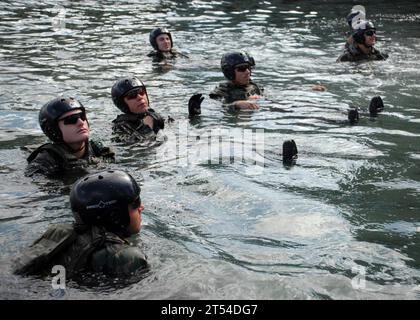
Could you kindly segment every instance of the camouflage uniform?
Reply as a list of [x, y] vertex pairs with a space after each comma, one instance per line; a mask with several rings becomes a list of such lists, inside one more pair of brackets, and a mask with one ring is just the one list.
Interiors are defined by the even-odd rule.
[[365, 60], [385, 60], [389, 57], [388, 56], [387, 54], [383, 54], [373, 47], [371, 47], [371, 49], [370, 53], [366, 54], [361, 50], [357, 47], [353, 41], [350, 41], [346, 42], [344, 51], [339, 57], [336, 62], [349, 62], [347, 61], [353, 62]]
[[168, 52], [164, 52], [155, 50], [151, 51], [147, 54], [148, 57], [152, 57], [154, 62], [160, 62], [166, 59], [172, 59], [181, 56], [186, 57], [188, 56], [186, 56], [175, 49], [172, 49]]
[[74, 226], [70, 224], [61, 224], [52, 226], [22, 254], [15, 260], [14, 267], [14, 273], [25, 275], [37, 274], [46, 275], [50, 273], [53, 265], [61, 265], [65, 267], [66, 271], [66, 276], [70, 278], [80, 275], [87, 271], [100, 272], [106, 275], [122, 277], [131, 276], [145, 271], [148, 267], [146, 257], [139, 247], [130, 246], [128, 242], [122, 237], [106, 230], [102, 227], [92, 226]]
[[227, 81], [220, 84], [209, 94], [210, 99], [221, 100], [225, 106], [233, 108], [233, 102], [240, 100], [247, 100], [250, 96], [257, 95], [262, 95], [263, 90], [259, 88], [256, 84], [251, 81], [248, 85], [244, 86], [236, 85], [231, 81]]
[[[148, 109], [147, 113], [139, 114], [122, 114], [118, 115], [116, 119], [113, 120], [113, 134], [117, 136], [114, 140], [121, 142], [121, 141], [128, 142], [135, 142], [144, 140], [148, 139], [152, 139], [156, 138], [156, 135], [160, 129], [164, 129], [164, 121], [163, 117], [152, 109]], [[153, 131], [149, 126], [145, 124], [143, 120], [149, 114], [153, 119], [154, 126]]]
[[96, 164], [103, 160], [114, 162], [115, 158], [115, 154], [111, 149], [102, 145], [102, 143], [89, 140], [87, 144], [88, 145], [85, 154], [82, 158], [78, 159], [67, 145], [55, 143], [47, 143], [35, 149], [27, 159], [28, 163], [25, 173], [26, 176], [32, 176], [35, 174], [42, 174], [48, 176], [54, 176], [60, 173], [76, 169], [82, 169], [91, 164]]

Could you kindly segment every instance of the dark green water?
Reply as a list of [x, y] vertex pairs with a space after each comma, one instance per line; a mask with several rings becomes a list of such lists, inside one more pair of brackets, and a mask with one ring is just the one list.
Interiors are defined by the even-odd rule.
[[[85, 288], [69, 282], [63, 298], [82, 299], [326, 299], [418, 299], [420, 295], [420, 168], [419, 126], [420, 122], [420, 59], [420, 4], [416, 1], [364, 1], [368, 17], [378, 27], [380, 40], [377, 47], [391, 55], [387, 61], [358, 64], [336, 64], [335, 60], [341, 52], [347, 29], [345, 17], [356, 1], [131, 1], [93, 1], [1, 1], [0, 6], [0, 190], [0, 298], [5, 299], [52, 299], [56, 297], [49, 279], [20, 278], [10, 275], [10, 260], [44, 231], [52, 223], [72, 221], [68, 198], [71, 181], [34, 181], [23, 176], [27, 154], [21, 147], [31, 144], [40, 144], [46, 141], [38, 125], [38, 110], [47, 101], [61, 94], [75, 95], [87, 108], [93, 136], [114, 147], [118, 153], [116, 168], [126, 169], [142, 183], [142, 198], [145, 204], [143, 233], [132, 242], [142, 241], [152, 267], [149, 276], [139, 283], [123, 288]], [[153, 108], [177, 120], [164, 131], [168, 141], [150, 148], [120, 146], [110, 142], [111, 122], [118, 113], [110, 98], [110, 88], [117, 77], [134, 74], [146, 83]], [[265, 98], [260, 111], [235, 116], [224, 112], [216, 101], [203, 100], [201, 120], [193, 123], [188, 121], [187, 99], [196, 92], [209, 93], [223, 78], [219, 67], [221, 54], [232, 49], [248, 50], [256, 60], [253, 80], [265, 87]], [[170, 65], [156, 65], [145, 55], [151, 50], [147, 34], [156, 25], [165, 25], [172, 31], [175, 47], [189, 55], [189, 59], [180, 58]], [[216, 161], [208, 152], [208, 136], [216, 148], [229, 155], [229, 136], [242, 134], [263, 129], [263, 138], [257, 146], [258, 162], [252, 153], [234, 161]], [[348, 105], [360, 106], [366, 112], [371, 97], [380, 95], [385, 103], [385, 111], [374, 119], [364, 112], [358, 125], [351, 126], [346, 123]], [[300, 151], [296, 166], [286, 168], [281, 161], [281, 145], [286, 139], [294, 139]], [[314, 84], [324, 84], [328, 91], [318, 92], [311, 89]], [[252, 144], [253, 134], [244, 136], [243, 142]]]

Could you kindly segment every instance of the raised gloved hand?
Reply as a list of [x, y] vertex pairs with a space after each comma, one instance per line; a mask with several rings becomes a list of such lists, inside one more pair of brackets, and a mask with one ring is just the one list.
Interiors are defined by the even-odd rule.
[[202, 97], [202, 94], [194, 94], [189, 100], [188, 106], [189, 116], [192, 117], [196, 116], [201, 114], [201, 104], [204, 99], [204, 97]]
[[354, 124], [358, 122], [359, 120], [359, 115], [358, 108], [356, 107], [351, 107], [348, 111], [348, 117], [350, 124]]
[[384, 107], [383, 101], [381, 97], [380, 96], [376, 96], [372, 98], [369, 107], [369, 111], [372, 117], [373, 116], [374, 116], [379, 112], [383, 111]]
[[298, 158], [298, 152], [296, 144], [294, 140], [285, 140], [283, 144], [283, 163], [289, 165], [293, 164], [295, 163], [297, 158]]

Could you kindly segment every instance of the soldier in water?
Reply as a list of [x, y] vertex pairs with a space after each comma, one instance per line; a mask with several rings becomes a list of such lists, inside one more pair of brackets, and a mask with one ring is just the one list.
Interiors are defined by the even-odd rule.
[[344, 51], [337, 60], [337, 62], [342, 62], [351, 61], [349, 62], [368, 60], [384, 60], [388, 58], [387, 54], [381, 52], [373, 46], [376, 44], [376, 29], [372, 22], [366, 20], [365, 8], [359, 5], [353, 7], [351, 12], [347, 17], [347, 21], [352, 31], [345, 45]]
[[242, 109], [255, 110], [260, 108], [255, 101], [262, 95], [263, 91], [258, 85], [251, 80], [251, 71], [255, 64], [255, 60], [247, 52], [230, 52], [223, 55], [221, 59], [221, 68], [224, 75], [228, 81], [221, 83], [209, 94], [210, 98], [222, 101], [223, 105], [232, 110], [238, 110]]
[[47, 231], [15, 260], [14, 273], [24, 275], [46, 275], [50, 273], [54, 265], [62, 265], [65, 269], [67, 278], [79, 279], [87, 272], [100, 273], [113, 277], [130, 277], [142, 274], [149, 268], [145, 255], [139, 247], [130, 245], [127, 238], [140, 232], [142, 219], [141, 215], [144, 207], [140, 199], [140, 187], [131, 175], [123, 171], [114, 171], [108, 170], [88, 175], [80, 179], [73, 185], [70, 195], [70, 203], [75, 221], [71, 224], [59, 224], [50, 226]]
[[168, 29], [163, 27], [157, 27], [150, 32], [149, 39], [150, 43], [154, 50], [150, 51], [148, 56], [153, 58], [153, 61], [158, 62], [167, 59], [171, 59], [180, 56], [188, 58], [189, 57], [176, 50], [173, 46], [173, 41], [172, 36]]
[[149, 107], [149, 99], [146, 88], [142, 81], [135, 77], [125, 77], [117, 80], [111, 90], [112, 99], [115, 106], [123, 112], [113, 120], [113, 134], [116, 136], [115, 141], [134, 142], [155, 139], [158, 132], [164, 128], [165, 122], [162, 116], [153, 109]]
[[[115, 106], [123, 112], [113, 120], [113, 133], [115, 136], [114, 140], [121, 142], [127, 142], [132, 143], [137, 142], [148, 141], [156, 139], [158, 132], [165, 128], [165, 120], [160, 114], [150, 107], [150, 103], [146, 88], [142, 81], [135, 77], [126, 77], [117, 80], [114, 84], [111, 90], [112, 99]], [[188, 108], [190, 117], [201, 114], [201, 104], [204, 99], [201, 94], [195, 94], [189, 100]], [[175, 120], [168, 116], [168, 122], [172, 122]]]
[[39, 113], [39, 120], [40, 126], [44, 133], [51, 141], [39, 147], [31, 153], [27, 160], [28, 164], [25, 174], [29, 176], [40, 174], [52, 177], [56, 177], [65, 172], [74, 169], [82, 169], [91, 164], [96, 164], [103, 160], [108, 161], [114, 161], [114, 154], [108, 147], [104, 147], [101, 143], [89, 139], [90, 129], [85, 108], [80, 102], [73, 98], [67, 97], [60, 97], [50, 101], [42, 107]]

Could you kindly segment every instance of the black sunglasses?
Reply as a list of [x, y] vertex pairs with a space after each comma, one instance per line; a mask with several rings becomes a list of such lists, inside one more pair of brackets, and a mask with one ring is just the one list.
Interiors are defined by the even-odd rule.
[[247, 66], [241, 66], [234, 68], [238, 71], [241, 72], [245, 72], [246, 70], [250, 70], [251, 68], [249, 65]]
[[369, 30], [365, 32], [365, 35], [370, 36], [372, 36], [376, 34], [376, 31], [372, 30]]
[[127, 99], [131, 100], [137, 98], [138, 94], [143, 95], [146, 93], [146, 88], [144, 87], [141, 87], [134, 89], [128, 92], [125, 96]]
[[86, 116], [85, 112], [81, 112], [79, 113], [73, 114], [61, 119], [59, 119], [59, 121], [63, 121], [64, 125], [72, 125], [76, 124], [79, 118], [83, 121], [86, 121]]

